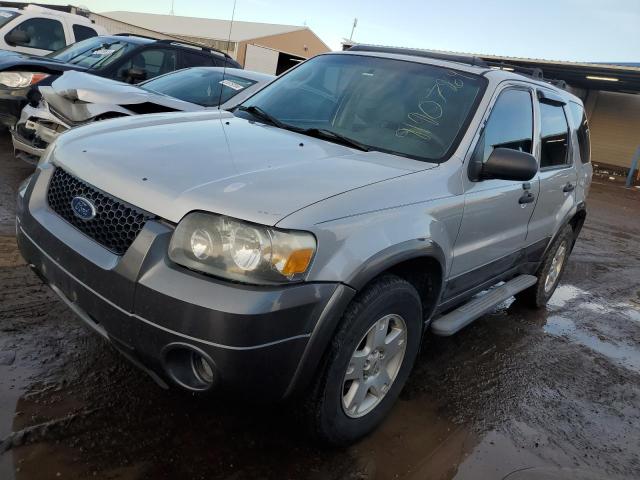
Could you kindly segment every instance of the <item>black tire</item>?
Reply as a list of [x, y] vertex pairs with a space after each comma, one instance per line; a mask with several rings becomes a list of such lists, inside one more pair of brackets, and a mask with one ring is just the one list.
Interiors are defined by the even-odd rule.
[[[422, 309], [420, 296], [411, 284], [397, 276], [385, 275], [374, 282], [359, 294], [347, 308], [326, 355], [324, 365], [310, 393], [305, 412], [313, 437], [324, 444], [339, 446], [350, 444], [374, 430], [388, 414], [398, 397], [411, 371], [420, 347], [422, 332]], [[371, 411], [358, 418], [350, 418], [344, 411], [342, 401], [344, 377], [352, 355], [371, 326], [384, 316], [390, 314], [398, 314], [404, 319], [406, 326], [406, 344], [404, 356], [395, 379], [382, 399]]]
[[[537, 283], [516, 295], [517, 300], [532, 308], [539, 308], [544, 307], [552, 296], [560, 281], [564, 272], [573, 245], [574, 235], [573, 229], [570, 225], [566, 225], [562, 230], [548, 250], [544, 257], [536, 275], [538, 279]], [[556, 253], [563, 245], [566, 250], [566, 254], [559, 274], [550, 290], [545, 289], [546, 280], [551, 270]]]

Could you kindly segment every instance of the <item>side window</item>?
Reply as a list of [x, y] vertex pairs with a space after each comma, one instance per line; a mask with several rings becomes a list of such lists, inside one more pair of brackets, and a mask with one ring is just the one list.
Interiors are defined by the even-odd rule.
[[573, 125], [576, 130], [579, 147], [580, 157], [582, 163], [590, 163], [590, 134], [588, 122], [583, 107], [576, 103], [570, 102], [569, 104], [571, 113], [573, 118]]
[[199, 53], [182, 50], [180, 53], [182, 60], [182, 68], [196, 67], [199, 66], [212, 67], [217, 66], [213, 58], [209, 55], [204, 55]]
[[65, 36], [63, 26], [61, 22], [57, 20], [45, 18], [31, 18], [22, 22], [9, 32], [5, 38], [12, 37], [20, 39], [14, 43], [20, 46], [46, 50], [53, 51], [58, 50], [66, 46]]
[[89, 38], [97, 36], [97, 32], [93, 29], [89, 27], [82, 25], [74, 24], [72, 27], [76, 43], [77, 42]]
[[117, 77], [122, 80], [128, 81], [132, 83], [136, 83], [140, 81], [150, 79], [163, 74], [177, 70], [177, 51], [174, 49], [150, 48], [135, 54], [118, 69]]
[[476, 148], [474, 156], [476, 161], [486, 162], [492, 152], [496, 148], [506, 148], [531, 153], [533, 140], [533, 118], [532, 97], [528, 90], [510, 89], [501, 93], [495, 104]]
[[561, 166], [570, 163], [568, 156], [568, 126], [563, 107], [559, 105], [553, 105], [545, 103], [540, 103], [541, 123], [541, 153], [540, 168]]

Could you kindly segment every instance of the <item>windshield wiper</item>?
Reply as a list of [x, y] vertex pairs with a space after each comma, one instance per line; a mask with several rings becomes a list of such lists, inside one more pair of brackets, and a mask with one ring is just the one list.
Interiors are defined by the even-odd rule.
[[311, 136], [336, 142], [363, 151], [369, 152], [374, 150], [373, 148], [348, 137], [327, 129], [310, 128], [308, 129], [302, 129], [298, 132]]
[[274, 117], [268, 113], [260, 107], [254, 105], [246, 106], [241, 105], [237, 107], [237, 111], [238, 110], [246, 112], [259, 119], [266, 123], [270, 124], [279, 128], [287, 129], [291, 129], [291, 126], [285, 124]]
[[255, 105], [247, 106], [240, 105], [235, 109], [247, 112], [263, 121], [276, 127], [288, 130], [318, 138], [331, 141], [352, 147], [362, 151], [368, 152], [373, 150], [372, 148], [355, 140], [328, 129], [310, 128], [305, 129], [284, 123], [271, 115], [260, 107]]

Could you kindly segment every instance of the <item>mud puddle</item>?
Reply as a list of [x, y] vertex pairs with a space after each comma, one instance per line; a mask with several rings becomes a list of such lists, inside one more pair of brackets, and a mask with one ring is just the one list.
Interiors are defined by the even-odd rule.
[[576, 342], [612, 360], [617, 363], [640, 374], [640, 347], [637, 345], [631, 345], [609, 342], [579, 329], [571, 319], [560, 316], [553, 316], [548, 319], [544, 329], [545, 332], [556, 336], [564, 337], [573, 342]]

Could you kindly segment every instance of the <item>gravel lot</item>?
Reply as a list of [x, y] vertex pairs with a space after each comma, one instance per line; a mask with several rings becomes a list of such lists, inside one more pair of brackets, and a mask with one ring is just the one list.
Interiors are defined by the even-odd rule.
[[200, 398], [173, 391], [164, 391], [121, 358], [108, 344], [85, 329], [67, 308], [27, 268], [16, 249], [14, 234], [14, 195], [18, 184], [33, 168], [14, 159], [9, 139], [0, 137], [0, 445], [0, 478], [217, 479], [271, 478], [276, 479], [443, 479], [640, 478], [640, 192], [596, 183], [590, 195], [588, 220], [571, 258], [563, 282], [546, 310], [532, 311], [509, 301], [450, 339], [427, 338], [415, 370], [391, 416], [375, 434], [347, 450], [319, 449], [306, 440], [287, 406], [258, 407], [243, 399]]

